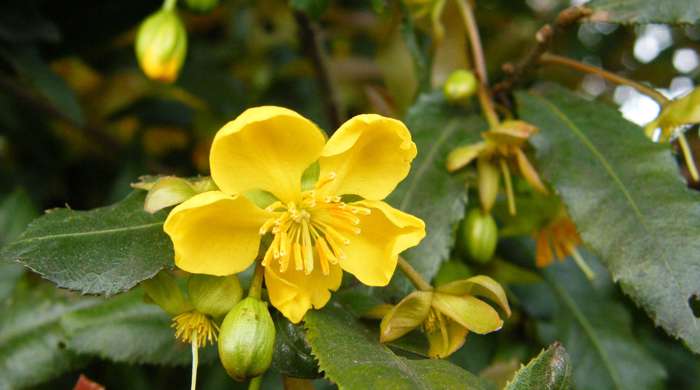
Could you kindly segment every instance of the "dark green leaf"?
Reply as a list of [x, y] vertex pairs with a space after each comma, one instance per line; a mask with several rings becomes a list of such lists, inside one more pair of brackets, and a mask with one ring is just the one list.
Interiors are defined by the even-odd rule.
[[329, 3], [329, 0], [291, 0], [290, 4], [295, 10], [301, 11], [305, 13], [314, 19], [319, 19], [320, 17], [328, 7]]
[[425, 359], [413, 360], [397, 356], [389, 349], [379, 343], [377, 334], [364, 327], [343, 309], [329, 305], [321, 311], [310, 311], [305, 318], [305, 326], [307, 330], [307, 338], [312, 350], [327, 378], [337, 384], [340, 389], [381, 389], [388, 388], [396, 390], [405, 389], [481, 389], [488, 388], [477, 377], [445, 360], [429, 360]]
[[448, 173], [445, 167], [445, 158], [449, 151], [457, 145], [475, 140], [479, 137], [478, 132], [486, 126], [481, 119], [447, 103], [440, 92], [428, 95], [422, 95], [407, 114], [406, 123], [411, 132], [418, 149], [418, 154], [412, 165], [410, 173], [388, 200], [394, 206], [425, 220], [427, 235], [419, 246], [408, 251], [404, 254], [407, 259], [427, 280], [431, 280], [438, 271], [441, 263], [447, 259], [455, 241], [451, 226], [463, 218], [466, 200], [466, 190], [463, 178]]
[[[27, 194], [24, 190], [17, 189], [5, 197], [0, 203], [0, 246], [17, 238], [31, 220], [36, 217], [37, 213], [36, 208]], [[13, 263], [0, 262], [0, 301], [8, 296], [14, 288], [16, 282], [23, 273], [24, 269], [21, 265]]]
[[94, 299], [71, 297], [61, 297], [59, 291], [47, 285], [17, 288], [12, 296], [4, 301], [0, 307], [0, 372], [0, 389], [23, 388], [44, 382], [81, 365], [85, 360], [73, 352], [65, 348], [66, 337], [59, 323], [60, 317], [72, 311], [86, 307], [95, 303]]
[[89, 211], [76, 211], [69, 209], [54, 209], [32, 222], [19, 239], [5, 246], [0, 254], [0, 258], [11, 261], [19, 261], [59, 286], [88, 293], [112, 294], [129, 289], [139, 282], [151, 277], [164, 267], [172, 263], [173, 255], [170, 241], [161, 228], [167, 212], [161, 212], [151, 215], [142, 210], [145, 192], [134, 192], [121, 202], [110, 206]]
[[569, 361], [569, 357], [565, 349], [558, 343], [554, 343], [518, 371], [506, 387], [506, 390], [565, 390], [570, 388], [571, 372], [571, 366]]
[[275, 345], [272, 366], [275, 370], [284, 375], [297, 378], [316, 378], [320, 377], [317, 363], [311, 353], [311, 350], [306, 340], [305, 332], [303, 326], [299, 324], [293, 324], [276, 311], [273, 316], [276, 330]]
[[683, 339], [692, 350], [700, 353], [700, 322], [689, 305], [689, 300], [700, 293], [700, 220], [699, 195], [685, 187], [668, 147], [653, 143], [644, 136], [642, 129], [623, 119], [615, 109], [604, 104], [587, 101], [559, 87], [541, 95], [518, 94], [522, 118], [540, 127], [540, 131], [533, 141], [543, 174], [558, 190], [585, 243], [599, 256], [628, 295], [647, 311], [651, 318], [673, 336]]
[[176, 341], [170, 318], [158, 305], [146, 303], [141, 288], [109, 299], [103, 299], [96, 305], [67, 314], [61, 319], [61, 324], [65, 330], [67, 339], [67, 347], [77, 353], [95, 355], [112, 361], [142, 364], [160, 364], [169, 365], [190, 363], [191, 356], [190, 346]]
[[577, 389], [618, 389], [622, 390], [657, 389], [662, 385], [666, 375], [663, 368], [641, 344], [634, 332], [633, 321], [627, 308], [615, 298], [615, 288], [604, 268], [591, 255], [585, 255], [586, 259], [597, 274], [594, 283], [589, 282], [571, 259], [553, 265], [542, 272], [547, 283], [515, 286], [513, 288], [526, 312], [537, 321], [537, 330], [541, 341], [548, 344], [558, 340], [566, 349], [571, 359], [573, 385]]
[[639, 23], [663, 23], [676, 24], [680, 23], [693, 24], [700, 20], [700, 3], [696, 0], [673, 0], [669, 1], [647, 0], [592, 0], [587, 6], [594, 11], [591, 20], [626, 24]]

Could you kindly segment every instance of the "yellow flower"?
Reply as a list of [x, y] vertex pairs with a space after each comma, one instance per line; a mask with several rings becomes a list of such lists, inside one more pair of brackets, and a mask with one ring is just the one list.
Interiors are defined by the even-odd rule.
[[[425, 235], [424, 221], [393, 208], [382, 201], [408, 173], [417, 150], [408, 130], [400, 121], [376, 115], [359, 115], [345, 122], [327, 142], [323, 132], [309, 120], [286, 108], [267, 106], [249, 109], [219, 130], [213, 141], [210, 156], [211, 176], [220, 190], [198, 194], [173, 209], [165, 222], [164, 229], [174, 243], [176, 265], [187, 272], [220, 275], [235, 274], [248, 268], [258, 255], [261, 238], [270, 235], [271, 242], [263, 256], [266, 283], [271, 303], [294, 323], [299, 322], [310, 307], [321, 308], [330, 300], [330, 293], [340, 286], [343, 270], [352, 274], [363, 283], [370, 286], [384, 286], [391, 280], [399, 253], [418, 244]], [[246, 196], [260, 192], [271, 194], [275, 200], [263, 209]], [[319, 168], [316, 184], [302, 186], [302, 175], [313, 171], [313, 167]]]

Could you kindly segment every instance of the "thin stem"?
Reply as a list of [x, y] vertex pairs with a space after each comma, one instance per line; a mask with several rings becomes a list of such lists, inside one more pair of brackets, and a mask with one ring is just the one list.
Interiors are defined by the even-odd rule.
[[248, 390], [259, 390], [261, 387], [262, 379], [262, 375], [260, 376], [258, 376], [251, 379], [249, 383]]
[[261, 298], [262, 287], [264, 272], [264, 268], [261, 262], [257, 262], [255, 272], [253, 277], [251, 283], [248, 294], [249, 297], [259, 299]]
[[499, 163], [502, 171], [505, 187], [506, 193], [509, 212], [512, 215], [516, 215], [517, 212], [516, 207], [514, 192], [513, 191], [512, 180], [509, 168], [506, 162], [503, 158], [499, 158]]
[[192, 373], [191, 386], [191, 390], [196, 390], [197, 375], [198, 363], [198, 354], [197, 333], [196, 329], [193, 331], [191, 344], [192, 350]]
[[584, 274], [589, 281], [592, 281], [595, 277], [595, 273], [585, 261], [581, 255], [575, 247], [571, 247], [571, 256], [574, 261], [579, 268]]
[[328, 118], [335, 131], [342, 124], [343, 118], [339, 96], [332, 79], [321, 36], [318, 25], [312, 22], [307, 15], [302, 12], [298, 11], [294, 13], [299, 29], [299, 36], [305, 51], [312, 61], [323, 99]]
[[656, 101], [659, 105], [664, 106], [669, 101], [664, 95], [652, 88], [646, 86], [638, 82], [626, 78], [605, 70], [601, 68], [590, 65], [565, 57], [549, 53], [545, 53], [540, 57], [539, 62], [543, 64], [553, 64], [565, 66], [584, 73], [594, 74], [616, 84], [629, 86], [646, 95]]
[[463, 21], [466, 27], [471, 49], [471, 55], [476, 75], [479, 81], [478, 96], [482, 110], [490, 128], [494, 128], [498, 126], [499, 120], [492, 101], [488, 87], [488, 77], [485, 59], [478, 28], [471, 5], [465, 0], [457, 0], [457, 4]]
[[176, 5], [177, 1], [178, 0], [164, 0], [163, 6], [163, 10], [164, 9], [169, 11], [174, 9]]
[[398, 267], [406, 276], [417, 289], [423, 291], [428, 291], [432, 290], [432, 286], [426, 281], [423, 278], [403, 257], [399, 256], [398, 259]]
[[689, 171], [690, 175], [694, 182], [700, 181], [700, 176], [698, 172], [692, 152], [684, 133], [680, 133], [678, 137], [678, 142], [682, 151], [687, 167]]

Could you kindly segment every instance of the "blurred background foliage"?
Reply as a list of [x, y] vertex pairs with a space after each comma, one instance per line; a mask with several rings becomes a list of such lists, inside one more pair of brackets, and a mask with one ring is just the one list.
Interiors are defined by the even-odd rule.
[[[153, 173], [189, 176], [208, 173], [208, 151], [212, 137], [221, 126], [248, 107], [267, 104], [283, 105], [306, 115], [327, 130], [334, 130], [334, 119], [327, 114], [328, 102], [307, 51], [309, 42], [300, 39], [300, 13], [319, 29], [333, 82], [338, 87], [341, 117], [370, 111], [401, 118], [419, 93], [439, 89], [452, 69], [468, 66], [462, 22], [449, 9], [443, 15], [444, 37], [439, 43], [421, 1], [398, 1], [222, 0], [212, 12], [202, 13], [178, 6], [188, 31], [188, 53], [179, 79], [171, 85], [148, 80], [137, 66], [133, 44], [138, 23], [161, 6], [161, 1], [76, 1], [7, 0], [0, 3], [0, 245], [19, 235], [28, 221], [46, 209], [67, 205], [78, 210], [101, 206], [123, 198], [139, 175]], [[509, 289], [516, 311], [501, 333], [472, 337], [450, 360], [470, 371], [499, 382], [553, 340], [569, 340], [568, 352], [581, 362], [595, 374], [601, 365], [616, 364], [625, 377], [649, 376], [639, 381], [641, 388], [699, 388], [699, 359], [663, 334], [607, 279], [591, 291], [580, 290], [581, 277], [571, 264], [558, 264], [540, 275], [531, 272], [532, 258], [522, 258], [521, 242], [507, 240], [498, 244], [501, 260], [470, 270], [458, 260], [446, 263], [436, 279], [482, 272], [493, 276]], [[554, 51], [654, 85], [673, 97], [689, 92], [700, 77], [700, 26], [623, 26], [601, 23], [576, 24], [557, 37]], [[502, 78], [501, 64], [518, 59], [532, 46], [534, 32], [562, 9], [580, 1], [556, 0], [476, 0], [476, 10], [492, 81]], [[71, 370], [53, 375], [56, 379], [37, 388], [70, 388], [81, 372], [111, 388], [185, 388], [190, 381], [187, 367], [137, 366], [77, 358]], [[581, 92], [585, 96], [615, 103], [627, 119], [643, 125], [659, 113], [655, 102], [626, 86], [613, 86], [594, 74], [583, 76], [563, 68], [542, 67], [531, 79], [555, 80]], [[4, 301], [12, 290], [39, 290], [44, 283], [11, 264], [0, 267], [0, 296]], [[235, 387], [217, 363], [201, 367], [199, 387], [203, 389]], [[608, 388], [608, 378], [574, 378], [584, 388]], [[594, 350], [609, 349], [613, 362], [600, 362]], [[270, 374], [262, 388], [282, 386], [278, 375]], [[590, 327], [606, 336], [598, 340], [589, 339]], [[689, 132], [691, 143], [700, 156], [696, 132]], [[637, 359], [623, 353], [633, 343]], [[595, 271], [606, 277], [606, 271], [593, 260]], [[582, 325], [581, 316], [594, 319]], [[317, 380], [317, 388], [328, 386]]]

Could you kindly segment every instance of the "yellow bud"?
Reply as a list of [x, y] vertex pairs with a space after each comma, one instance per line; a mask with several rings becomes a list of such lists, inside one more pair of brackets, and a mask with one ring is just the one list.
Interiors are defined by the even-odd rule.
[[187, 34], [182, 22], [174, 9], [161, 9], [144, 20], [138, 30], [135, 47], [137, 58], [142, 69], [149, 78], [165, 82], [173, 82], [177, 77], [185, 58], [187, 46]]
[[188, 284], [188, 289], [189, 297], [196, 310], [216, 318], [223, 316], [227, 313], [241, 300], [243, 293], [241, 286], [238, 279], [235, 275], [225, 276], [220, 277], [200, 274], [194, 274], [189, 277]]
[[466, 101], [475, 94], [479, 83], [473, 72], [463, 69], [452, 72], [445, 82], [443, 91], [447, 99], [452, 102]]
[[217, 189], [211, 178], [185, 179], [172, 176], [168, 176], [159, 178], [151, 183], [139, 183], [132, 185], [134, 188], [147, 189], [148, 193], [144, 202], [144, 209], [150, 213], [154, 213], [164, 208], [170, 207], [181, 203], [199, 193], [216, 190]]
[[218, 350], [221, 363], [232, 378], [239, 381], [262, 375], [271, 365], [275, 340], [275, 327], [267, 307], [267, 303], [251, 297], [247, 297], [238, 303], [226, 316], [221, 326], [218, 344]]

